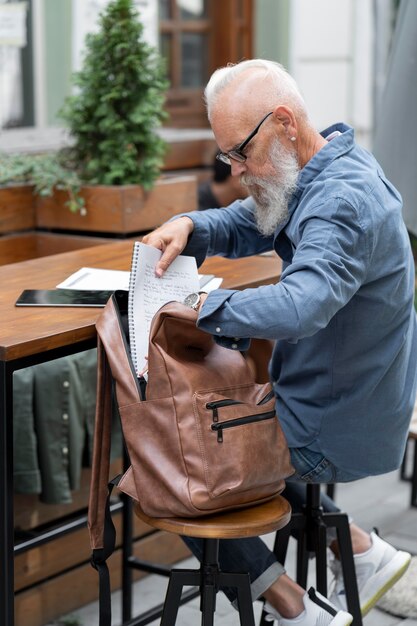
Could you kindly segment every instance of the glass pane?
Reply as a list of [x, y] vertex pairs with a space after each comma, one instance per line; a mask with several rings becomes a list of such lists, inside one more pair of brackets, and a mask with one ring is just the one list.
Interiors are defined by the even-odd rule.
[[34, 98], [33, 75], [33, 58], [31, 0], [28, 4], [28, 9], [26, 17], [26, 26], [27, 44], [22, 48], [4, 45], [0, 45], [0, 129], [7, 128], [30, 126], [34, 126]]
[[178, 5], [180, 9], [180, 16], [182, 20], [196, 20], [204, 18], [207, 16], [207, 0], [177, 0]]
[[206, 35], [194, 33], [183, 33], [181, 37], [181, 59], [182, 63], [181, 72], [181, 85], [184, 87], [200, 87], [205, 86], [208, 78], [208, 61], [207, 56], [208, 48]]
[[0, 88], [1, 92], [0, 123], [0, 128], [8, 128], [22, 125], [23, 109], [22, 78], [21, 56], [19, 48], [8, 46], [0, 46]]
[[160, 20], [164, 20], [171, 19], [172, 15], [171, 14], [171, 0], [159, 0], [159, 18]]
[[172, 57], [171, 52], [172, 40], [172, 36], [169, 34], [162, 34], [160, 37], [160, 50], [161, 56], [165, 59], [166, 63], [167, 77], [172, 84], [172, 75], [173, 77], [172, 68]]

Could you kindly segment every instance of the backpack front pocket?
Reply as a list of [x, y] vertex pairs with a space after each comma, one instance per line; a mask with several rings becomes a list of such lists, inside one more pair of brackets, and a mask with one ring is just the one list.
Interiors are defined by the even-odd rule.
[[277, 459], [282, 447], [282, 433], [275, 412], [275, 400], [269, 385], [252, 384], [230, 389], [225, 389], [195, 394], [193, 404], [195, 420], [201, 455], [201, 466], [207, 488], [211, 497], [216, 498], [225, 494], [230, 494], [253, 490], [280, 480], [280, 464]]

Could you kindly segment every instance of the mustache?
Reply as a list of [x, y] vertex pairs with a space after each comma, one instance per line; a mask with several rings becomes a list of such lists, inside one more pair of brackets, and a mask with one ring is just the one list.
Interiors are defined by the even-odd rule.
[[271, 181], [260, 177], [248, 174], [242, 174], [240, 178], [240, 183], [246, 187], [250, 187], [251, 185], [255, 185], [262, 188], [266, 187]]

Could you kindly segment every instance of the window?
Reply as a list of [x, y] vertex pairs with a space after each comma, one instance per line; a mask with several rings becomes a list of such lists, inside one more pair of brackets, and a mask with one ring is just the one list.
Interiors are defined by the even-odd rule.
[[252, 0], [159, 0], [160, 50], [166, 60], [168, 76], [171, 84], [167, 101], [167, 109], [170, 115], [168, 125], [186, 127], [202, 127], [208, 124], [202, 97], [205, 84], [214, 69], [229, 62], [234, 62], [252, 56]]
[[[30, 52], [32, 45], [32, 0], [29, 0], [20, 14], [24, 16], [27, 45], [23, 46], [14, 42], [6, 43], [0, 41], [0, 128], [11, 128], [34, 125], [34, 101], [33, 78], [33, 67]], [[6, 12], [2, 16], [14, 22], [18, 18], [17, 3], [11, 3], [0, 0], [0, 4]], [[6, 7], [7, 4], [11, 5], [8, 12]]]
[[[0, 42], [0, 149], [37, 151], [54, 147], [62, 141], [57, 114], [66, 95], [71, 91], [71, 72], [78, 67], [77, 59], [87, 27], [94, 23], [99, 10], [106, 4], [107, 0], [0, 0], [0, 6], [9, 3], [13, 5], [20, 3], [26, 7], [27, 45], [23, 47], [13, 47]], [[165, 126], [197, 128], [208, 128], [203, 98], [203, 89], [212, 71], [220, 66], [252, 56], [253, 0], [158, 0], [160, 51], [167, 61], [167, 71], [171, 85], [167, 98], [167, 109], [169, 116]]]

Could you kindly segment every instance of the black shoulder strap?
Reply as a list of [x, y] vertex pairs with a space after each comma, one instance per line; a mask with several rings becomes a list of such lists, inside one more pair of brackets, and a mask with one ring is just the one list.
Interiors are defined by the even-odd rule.
[[103, 543], [103, 548], [93, 549], [91, 559], [91, 566], [96, 569], [99, 575], [99, 626], [111, 626], [111, 592], [110, 577], [107, 563], [107, 559], [111, 556], [115, 549], [116, 533], [110, 510], [110, 500], [113, 487], [117, 485], [122, 475], [120, 474], [108, 483], [108, 493], [105, 508]]
[[99, 626], [111, 626], [111, 598], [110, 577], [106, 561], [113, 552], [115, 547], [115, 530], [111, 516], [110, 507], [110, 498], [113, 487], [118, 484], [121, 475], [109, 482], [112, 410], [112, 377], [104, 347], [98, 335], [97, 395], [92, 469], [88, 516], [88, 522], [92, 549], [91, 564], [99, 572]]

